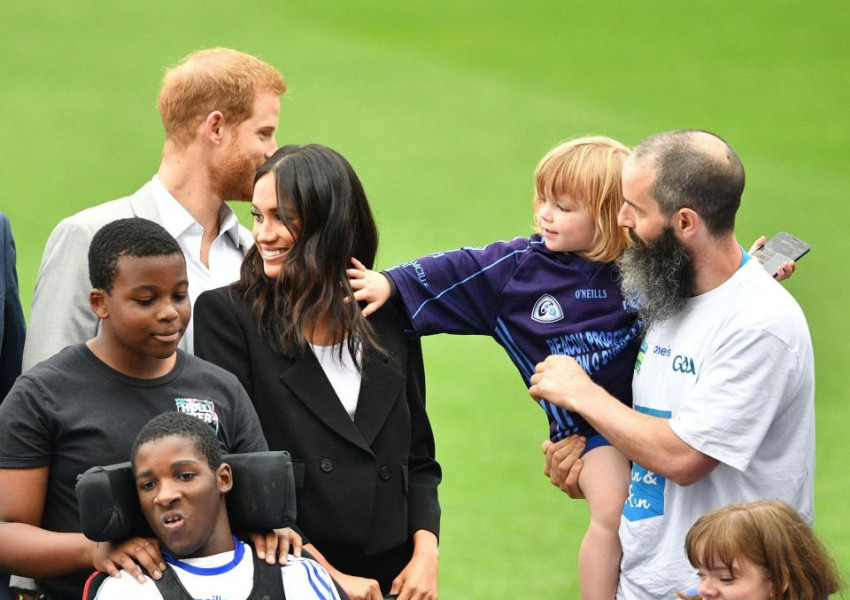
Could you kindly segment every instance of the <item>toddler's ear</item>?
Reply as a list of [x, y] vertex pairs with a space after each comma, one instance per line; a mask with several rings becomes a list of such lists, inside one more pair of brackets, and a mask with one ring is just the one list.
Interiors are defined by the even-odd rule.
[[108, 319], [108, 293], [104, 290], [100, 288], [95, 288], [91, 290], [89, 297], [90, 306], [93, 312], [99, 319], [103, 320]]

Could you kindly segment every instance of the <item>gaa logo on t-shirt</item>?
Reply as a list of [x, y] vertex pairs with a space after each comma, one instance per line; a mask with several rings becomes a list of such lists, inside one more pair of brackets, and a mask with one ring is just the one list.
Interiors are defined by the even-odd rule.
[[561, 307], [555, 298], [548, 294], [544, 294], [535, 303], [531, 316], [534, 321], [542, 323], [550, 323], [558, 321], [562, 319], [564, 315]]
[[176, 398], [175, 401], [177, 411], [183, 413], [196, 417], [212, 426], [215, 433], [218, 434], [219, 424], [219, 419], [215, 409], [214, 401], [209, 400], [190, 398]]
[[672, 369], [677, 372], [687, 374], [696, 375], [695, 364], [693, 359], [682, 355], [676, 355], [672, 362]]

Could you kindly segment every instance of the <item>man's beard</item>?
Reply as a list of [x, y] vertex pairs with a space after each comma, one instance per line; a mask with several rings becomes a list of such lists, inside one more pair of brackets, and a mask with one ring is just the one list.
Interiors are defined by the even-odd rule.
[[234, 200], [251, 201], [253, 194], [253, 182], [254, 176], [259, 166], [254, 164], [249, 158], [241, 153], [234, 138], [231, 148], [215, 163], [210, 166], [210, 173], [212, 181], [216, 184], [220, 194], [225, 200]]
[[658, 238], [648, 243], [641, 240], [636, 236], [634, 245], [626, 250], [617, 262], [620, 273], [620, 287], [625, 299], [632, 302], [636, 301], [638, 315], [645, 322], [645, 327], [665, 321], [679, 312], [693, 292], [695, 276], [691, 256], [676, 238], [672, 228], [666, 226]]

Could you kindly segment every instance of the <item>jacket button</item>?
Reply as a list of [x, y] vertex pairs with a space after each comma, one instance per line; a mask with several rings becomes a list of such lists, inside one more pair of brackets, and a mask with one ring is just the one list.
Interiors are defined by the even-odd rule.
[[322, 459], [320, 463], [320, 467], [322, 471], [327, 473], [332, 471], [333, 469], [333, 463], [331, 459]]
[[379, 473], [381, 479], [385, 481], [390, 479], [391, 477], [390, 471], [388, 467], [384, 466], [380, 468]]

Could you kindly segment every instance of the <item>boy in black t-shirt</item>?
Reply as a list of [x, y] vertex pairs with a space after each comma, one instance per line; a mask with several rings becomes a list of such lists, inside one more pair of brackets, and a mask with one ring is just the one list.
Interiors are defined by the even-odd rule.
[[[135, 560], [156, 577], [164, 566], [156, 543], [136, 537], [121, 544], [96, 544], [81, 535], [74, 488], [76, 476], [92, 466], [125, 461], [137, 432], [155, 415], [175, 410], [196, 416], [211, 425], [223, 449], [228, 452], [253, 452], [267, 449], [255, 410], [237, 379], [228, 372], [176, 349], [191, 316], [185, 260], [177, 243], [158, 223], [138, 218], [113, 221], [95, 234], [89, 251], [90, 303], [101, 324], [98, 335], [84, 344], [70, 346], [19, 377], [0, 409], [0, 522], [0, 570], [35, 578], [39, 589], [55, 599], [80, 597], [86, 575], [93, 567], [113, 574], [123, 567], [135, 577], [142, 577]], [[287, 534], [281, 534], [282, 546], [286, 546]], [[273, 534], [266, 539], [274, 547]]]

